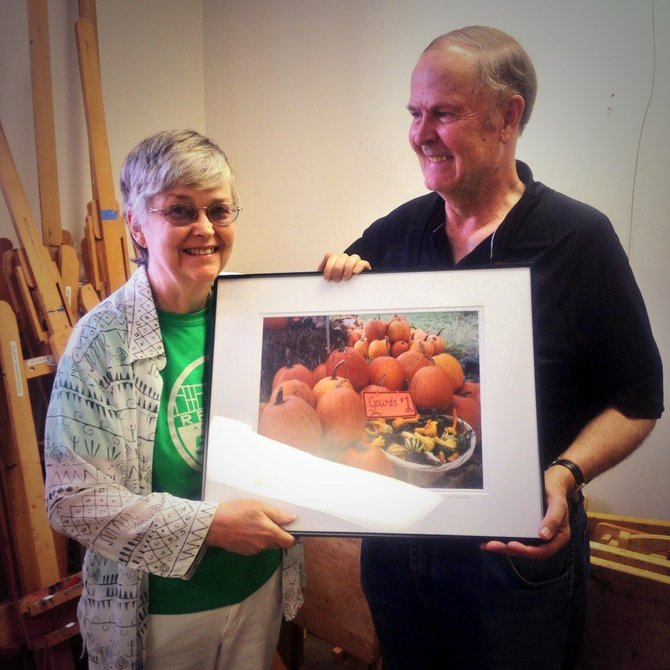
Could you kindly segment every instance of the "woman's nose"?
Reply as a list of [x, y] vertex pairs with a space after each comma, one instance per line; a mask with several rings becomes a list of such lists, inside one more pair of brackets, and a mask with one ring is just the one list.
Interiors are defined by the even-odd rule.
[[209, 220], [207, 211], [203, 207], [198, 210], [198, 216], [196, 220], [192, 225], [193, 225], [197, 232], [205, 232], [209, 234], [214, 231], [214, 226], [210, 220]]

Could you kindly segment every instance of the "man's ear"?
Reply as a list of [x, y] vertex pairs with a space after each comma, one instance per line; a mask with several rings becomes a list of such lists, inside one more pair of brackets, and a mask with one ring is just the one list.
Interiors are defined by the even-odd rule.
[[508, 141], [514, 137], [518, 137], [520, 133], [520, 125], [525, 105], [523, 97], [517, 94], [512, 96], [508, 99], [504, 108], [504, 117], [502, 129], [502, 137], [503, 141]]
[[130, 233], [135, 243], [142, 248], [146, 248], [146, 242], [139, 219], [134, 214], [131, 208], [126, 211], [126, 218]]

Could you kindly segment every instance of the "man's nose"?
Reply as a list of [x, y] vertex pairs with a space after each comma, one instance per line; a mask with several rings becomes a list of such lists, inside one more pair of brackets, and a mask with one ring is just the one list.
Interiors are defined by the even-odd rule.
[[435, 127], [433, 122], [428, 115], [424, 115], [419, 119], [415, 121], [412, 127], [412, 137], [416, 145], [419, 145], [427, 143], [435, 139]]

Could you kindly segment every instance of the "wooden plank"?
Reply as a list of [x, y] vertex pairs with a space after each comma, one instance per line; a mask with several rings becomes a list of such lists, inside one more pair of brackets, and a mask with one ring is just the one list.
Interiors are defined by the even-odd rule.
[[603, 522], [614, 524], [625, 528], [638, 530], [640, 532], [670, 535], [670, 521], [635, 517], [604, 513], [588, 512], [587, 516], [588, 530], [591, 537], [597, 524]]
[[97, 294], [94, 290], [91, 284], [86, 284], [81, 286], [79, 292], [79, 307], [82, 314], [85, 314], [98, 304], [99, 298]]
[[[35, 649], [49, 649], [69, 640], [80, 632], [78, 621], [74, 617], [73, 620], [66, 623], [62, 626], [39, 637], [32, 641]], [[73, 662], [71, 652], [67, 652], [66, 658]], [[63, 665], [58, 665], [59, 670], [64, 670]]]
[[97, 26], [97, 15], [96, 0], [78, 0], [78, 7], [79, 17], [87, 19], [94, 25], [92, 26]]
[[20, 181], [2, 125], [0, 123], [0, 183], [15, 230], [36, 285], [35, 298], [38, 309], [48, 331], [51, 352], [58, 359], [62, 355], [72, 329], [73, 319], [64, 297], [58, 271], [47, 250], [42, 244], [33, 221], [25, 194]]
[[305, 602], [293, 623], [335, 647], [339, 647], [352, 657], [364, 663], [375, 664], [380, 656], [379, 646], [368, 606], [360, 584], [360, 540], [356, 538], [304, 538], [305, 566], [309, 581], [304, 591]]
[[97, 254], [98, 254], [98, 244], [97, 240], [101, 240], [101, 232], [95, 230], [94, 223], [92, 217], [87, 214], [84, 225], [84, 233], [80, 247], [83, 267], [89, 284], [99, 297], [104, 296], [106, 291]]
[[56, 369], [56, 362], [53, 356], [48, 355], [25, 359], [24, 362], [24, 370], [27, 379], [30, 379], [54, 373]]
[[[5, 252], [0, 260], [1, 266], [0, 273], [1, 299], [8, 303], [14, 312], [21, 337], [21, 341], [24, 355], [29, 356], [44, 355], [45, 350], [48, 350], [48, 332], [44, 329], [42, 320], [38, 317], [35, 305], [32, 299], [33, 294], [30, 289], [22, 264], [26, 259], [17, 248]], [[26, 298], [29, 302], [25, 302]]]
[[665, 558], [670, 558], [670, 536], [665, 536], [656, 534], [642, 533], [628, 533], [622, 532], [619, 537], [619, 545], [623, 548], [633, 551], [649, 555], [656, 555]]
[[45, 588], [23, 597], [19, 601], [19, 611], [23, 614], [30, 617], [34, 617], [74, 599], [78, 599], [81, 594], [83, 584], [81, 573], [76, 573], [65, 578]]
[[10, 601], [0, 602], [0, 657], [17, 655], [20, 651], [23, 641], [20, 627], [18, 623], [14, 603]]
[[61, 280], [64, 297], [73, 317], [74, 321], [78, 320], [79, 288], [79, 283], [80, 263], [75, 248], [68, 244], [63, 243], [58, 248], [56, 255], [56, 260]]
[[23, 264], [19, 263], [14, 266], [15, 280], [18, 292], [22, 299], [21, 305], [23, 314], [30, 328], [34, 338], [38, 342], [48, 344], [49, 340], [49, 332], [42, 327], [42, 321], [32, 300], [32, 294], [28, 278], [30, 275]]
[[76, 33], [80, 70], [80, 74], [87, 125], [93, 189], [93, 202], [89, 204], [89, 216], [94, 220], [94, 229], [100, 229], [96, 236], [96, 256], [99, 264], [104, 286], [102, 298], [119, 288], [129, 277], [131, 272], [126, 229], [116, 199], [107, 136], [96, 30], [95, 26], [89, 18], [79, 18], [76, 23]]
[[665, 577], [603, 559], [595, 558], [592, 565], [589, 587], [589, 615], [583, 653], [578, 666], [579, 670], [660, 670], [669, 667], [670, 649], [670, 638], [668, 634], [670, 618], [670, 578]]
[[615, 562], [623, 572], [628, 568], [633, 568], [642, 570], [646, 573], [653, 573], [670, 578], [670, 560], [653, 556], [623, 548], [611, 546], [592, 541], [590, 543], [591, 561], [592, 565], [597, 563], [596, 559], [600, 559]]
[[0, 298], [11, 305], [18, 317], [22, 316], [19, 311], [22, 306], [22, 302], [17, 294], [17, 290], [14, 279], [15, 279], [14, 262], [16, 251], [13, 247], [7, 250], [4, 250], [0, 259], [1, 268], [0, 293]]
[[633, 532], [640, 533], [642, 532], [619, 525], [606, 522], [598, 522], [593, 529], [591, 533], [591, 539], [597, 542], [618, 546], [619, 538], [622, 532]]
[[39, 196], [43, 241], [54, 259], [63, 240], [61, 221], [54, 118], [48, 11], [47, 0], [28, 0], [28, 15], [32, 94], [36, 149]]
[[53, 668], [60, 670], [74, 669], [76, 667], [70, 640], [80, 633], [79, 624], [77, 620], [77, 604], [82, 588], [81, 573], [76, 573], [44, 589], [19, 600], [19, 610], [23, 616], [23, 626], [38, 663], [38, 667]]
[[10, 284], [11, 282], [11, 277], [5, 271], [6, 255], [11, 255], [13, 251], [13, 242], [7, 238], [0, 238], [0, 299], [12, 304], [13, 298], [13, 290]]
[[637, 530], [605, 522], [600, 522], [595, 526], [592, 536], [593, 541], [610, 546], [650, 555], [657, 555], [666, 559], [670, 558], [670, 535], [647, 533]]
[[6, 401], [8, 428], [3, 433], [1, 439], [3, 443], [2, 458], [5, 470], [6, 492], [13, 515], [11, 527], [16, 552], [20, 559], [19, 571], [23, 593], [31, 593], [58, 581], [60, 577], [54, 534], [48, 521], [44, 499], [44, 486], [40, 453], [28, 388], [28, 384], [23, 365], [24, 358], [15, 317], [8, 303], [0, 300], [0, 362], [2, 369], [2, 392]]

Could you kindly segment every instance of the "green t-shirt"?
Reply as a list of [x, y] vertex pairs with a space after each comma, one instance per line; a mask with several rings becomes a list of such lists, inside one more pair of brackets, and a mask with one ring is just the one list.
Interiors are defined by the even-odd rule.
[[[191, 499], [201, 499], [203, 455], [202, 429], [205, 406], [204, 395], [205, 352], [209, 319], [209, 307], [201, 311], [188, 314], [179, 314], [157, 310], [168, 363], [161, 373], [164, 385], [159, 412], [154, 449], [152, 491], [165, 491], [180, 497]], [[155, 614], [175, 614], [202, 611], [238, 603], [256, 591], [274, 573], [280, 562], [280, 550], [265, 551], [253, 556], [244, 556], [210, 546], [206, 551], [191, 578], [187, 580], [150, 575], [150, 613]]]

